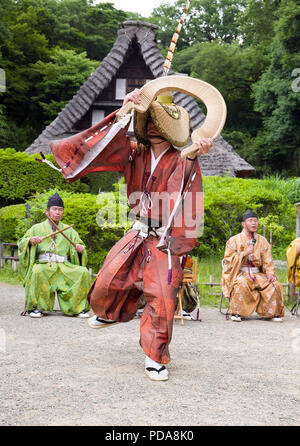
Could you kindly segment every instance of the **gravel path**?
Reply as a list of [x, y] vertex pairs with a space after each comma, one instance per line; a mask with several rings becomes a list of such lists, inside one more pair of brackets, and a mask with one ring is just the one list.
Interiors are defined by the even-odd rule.
[[144, 355], [138, 343], [139, 335], [139, 319], [100, 330], [92, 330], [85, 320], [63, 316], [58, 312], [40, 319], [19, 316], [24, 304], [24, 291], [22, 287], [1, 283], [0, 288], [1, 303], [0, 314], [0, 330], [1, 392], [0, 425], [72, 425], [128, 426], [277, 425], [300, 425], [300, 395], [299, 382], [300, 360], [300, 320], [288, 312], [283, 323], [256, 320], [256, 316], [239, 324], [228, 321], [216, 309], [202, 308], [200, 316], [203, 322], [187, 321], [183, 327], [175, 323], [171, 348], [172, 361], [168, 367], [170, 377], [168, 382], [151, 382], [144, 373]]

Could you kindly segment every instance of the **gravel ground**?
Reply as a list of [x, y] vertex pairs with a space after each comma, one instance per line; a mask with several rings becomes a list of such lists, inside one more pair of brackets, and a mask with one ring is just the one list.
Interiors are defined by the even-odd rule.
[[0, 284], [1, 305], [0, 316], [1, 403], [0, 412], [0, 424], [6, 426], [61, 426], [83, 426], [87, 425], [110, 426], [265, 426], [270, 425], [283, 426], [300, 424], [300, 397], [299, 380], [300, 358], [300, 319], [287, 313], [283, 323], [257, 320], [256, 316], [241, 323], [227, 322], [217, 309], [201, 308], [201, 322], [186, 321], [183, 327], [175, 322], [171, 347], [172, 361], [169, 366], [169, 380], [165, 382], [151, 382], [144, 373], [144, 355], [138, 343], [139, 335], [139, 319], [100, 330], [92, 330], [85, 319], [66, 317], [57, 312], [40, 319], [19, 316], [24, 304], [24, 289], [20, 286]]

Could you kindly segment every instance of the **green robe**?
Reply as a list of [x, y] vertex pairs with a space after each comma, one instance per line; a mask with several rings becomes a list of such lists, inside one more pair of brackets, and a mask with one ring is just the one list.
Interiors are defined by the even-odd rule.
[[[52, 228], [48, 220], [32, 226], [18, 242], [19, 254], [19, 271], [25, 288], [26, 300], [26, 308], [28, 312], [37, 309], [41, 311], [52, 311], [54, 306], [56, 291], [60, 308], [62, 312], [68, 315], [73, 315], [90, 309], [87, 299], [87, 294], [91, 285], [91, 279], [86, 267], [87, 261], [87, 257], [85, 249], [81, 254], [76, 252], [74, 248], [65, 238], [62, 234], [55, 235], [55, 250], [53, 246], [53, 237], [48, 238], [37, 245], [32, 245], [28, 242], [32, 237], [37, 236], [42, 237], [51, 233]], [[68, 260], [62, 263], [50, 262], [45, 261], [41, 263], [38, 259], [39, 255], [46, 252], [53, 252], [61, 256], [66, 256]], [[74, 243], [84, 245], [77, 232], [72, 227], [64, 232]], [[59, 221], [59, 229], [68, 226]]]

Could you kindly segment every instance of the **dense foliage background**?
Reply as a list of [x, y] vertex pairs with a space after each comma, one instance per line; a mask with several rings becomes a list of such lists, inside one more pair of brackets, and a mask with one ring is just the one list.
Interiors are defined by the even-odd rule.
[[[259, 233], [263, 235], [272, 243], [273, 253], [276, 258], [285, 259], [285, 252], [288, 245], [295, 237], [295, 211], [294, 200], [296, 191], [300, 202], [300, 179], [283, 180], [274, 176], [263, 179], [243, 179], [228, 177], [204, 177], [204, 195], [205, 205], [204, 234], [199, 238], [200, 246], [194, 249], [193, 254], [200, 258], [223, 256], [226, 240], [241, 231], [241, 216], [248, 207], [258, 212], [260, 223]], [[48, 197], [58, 190], [65, 203], [65, 210], [63, 219], [64, 223], [73, 223], [87, 246], [90, 266], [96, 271], [102, 264], [108, 251], [130, 226], [130, 220], [119, 225], [119, 213], [124, 212], [124, 208], [120, 209], [119, 189], [117, 184], [114, 192], [102, 193], [98, 195], [86, 193], [75, 193], [69, 190], [50, 189], [46, 192], [39, 193], [27, 200], [26, 209], [24, 203], [0, 208], [0, 240], [7, 242], [13, 242], [19, 239], [33, 224], [43, 221], [45, 217], [44, 212], [46, 208]], [[111, 224], [110, 217], [116, 215], [115, 224]]]
[[[228, 118], [223, 135], [245, 159], [255, 166], [258, 175], [279, 171], [282, 175], [300, 175], [300, 5], [298, 0], [192, 0], [190, 10], [181, 33], [173, 64], [174, 69], [209, 82], [216, 86], [224, 96], [228, 107]], [[118, 10], [110, 2], [97, 4], [90, 0], [1, 0], [0, 35], [0, 67], [5, 70], [7, 86], [5, 92], [0, 93], [0, 148], [13, 147], [20, 152], [30, 145], [43, 129], [72, 97], [80, 86], [107, 54], [115, 41], [119, 22], [129, 19], [142, 19], [159, 25], [158, 40], [161, 51], [165, 55], [176, 25], [186, 0], [178, 0], [171, 6], [164, 1], [148, 18]]]
[[[195, 254], [199, 256], [222, 253], [226, 239], [240, 230], [240, 216], [248, 206], [257, 211], [266, 237], [272, 236], [273, 252], [282, 258], [287, 245], [295, 236], [295, 202], [300, 201], [300, 129], [300, 3], [296, 0], [192, 0], [190, 10], [180, 36], [173, 62], [172, 69], [206, 81], [217, 87], [224, 96], [228, 109], [228, 117], [223, 135], [239, 154], [255, 167], [259, 179], [204, 178], [205, 204], [205, 230]], [[118, 174], [104, 173], [90, 175], [72, 185], [64, 181], [61, 174], [35, 161], [36, 156], [29, 157], [24, 151], [70, 99], [108, 53], [115, 41], [119, 22], [132, 19], [139, 19], [159, 25], [158, 42], [162, 54], [166, 55], [170, 41], [185, 4], [185, 0], [176, 0], [172, 6], [164, 2], [147, 17], [118, 10], [109, 2], [98, 4], [91, 0], [1, 0], [0, 33], [0, 67], [6, 75], [6, 89], [0, 88], [0, 241], [16, 241], [28, 227], [44, 218], [43, 213], [46, 201], [54, 186], [59, 190], [67, 204], [64, 220], [73, 223], [87, 245], [91, 266], [98, 268], [103, 261], [107, 251], [123, 233], [124, 227], [98, 227], [96, 216], [102, 205], [97, 197], [99, 191], [114, 191], [113, 184], [120, 180]], [[109, 195], [101, 194], [112, 207], [118, 192]]]

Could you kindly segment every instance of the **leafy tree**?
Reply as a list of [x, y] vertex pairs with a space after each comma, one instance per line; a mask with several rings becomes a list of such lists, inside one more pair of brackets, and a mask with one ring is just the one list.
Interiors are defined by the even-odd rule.
[[[51, 119], [80, 86], [82, 81], [86, 78], [95, 67], [95, 63], [88, 60], [90, 55], [99, 61], [106, 55], [115, 40], [119, 22], [126, 19], [126, 13], [115, 9], [111, 3], [94, 4], [92, 0], [1, 0], [0, 35], [0, 68], [4, 69], [6, 74], [7, 86], [6, 92], [0, 95], [0, 147], [14, 146], [18, 150], [23, 150], [37, 137], [44, 127], [45, 114], [40, 111], [45, 111], [47, 119]], [[41, 80], [44, 75], [38, 72], [38, 68], [42, 69], [43, 64], [54, 63], [52, 56], [60, 49], [71, 51], [65, 57], [67, 65], [65, 70], [57, 65], [57, 84], [62, 87], [59, 96], [54, 84], [53, 96], [50, 90], [45, 96], [44, 86]], [[68, 69], [74, 69], [74, 75], [66, 73]], [[82, 53], [86, 53], [89, 57], [84, 57]], [[85, 65], [90, 63], [90, 69]], [[68, 91], [72, 95], [67, 97]]]
[[87, 9], [86, 21], [84, 25], [81, 29], [86, 38], [85, 49], [89, 58], [98, 60], [102, 60], [107, 54], [115, 42], [118, 29], [119, 29], [118, 24], [127, 19], [127, 14], [123, 11], [115, 9], [111, 3], [99, 3], [101, 4], [96, 4]]
[[[230, 43], [236, 40], [240, 34], [239, 27], [239, 17], [241, 9], [245, 4], [245, 0], [216, 0], [212, 2], [211, 0], [192, 0], [188, 14], [186, 17], [178, 42], [178, 50], [199, 42], [210, 42], [216, 40], [223, 42]], [[167, 3], [162, 3], [159, 7], [154, 9], [150, 18], [152, 22], [158, 24], [160, 28], [158, 35], [160, 45], [164, 48], [168, 48], [173, 34], [183, 12], [186, 0], [178, 0], [172, 6]]]
[[174, 71], [191, 75], [192, 69], [193, 63], [194, 65], [194, 60], [203, 46], [203, 43], [195, 43], [194, 45], [186, 47], [181, 50], [176, 49], [173, 60], [172, 64], [172, 68]]
[[2, 43], [6, 40], [11, 39], [12, 35], [9, 29], [8, 18], [11, 13], [12, 15], [12, 11], [14, 6], [12, 0], [1, 0], [1, 6], [0, 27], [0, 62], [1, 60], [1, 49]]
[[274, 36], [274, 22], [276, 19], [276, 14], [281, 0], [246, 0], [246, 9], [240, 13], [239, 17], [240, 29], [242, 37], [242, 42], [243, 46], [260, 46], [265, 49], [271, 41]]
[[[10, 19], [10, 23], [26, 23], [33, 30], [43, 35], [49, 43], [50, 47], [58, 46], [65, 49], [75, 49], [79, 52], [87, 51], [88, 57], [100, 60], [105, 56], [115, 41], [115, 37], [118, 27], [118, 23], [126, 19], [127, 14], [123, 11], [115, 9], [111, 2], [96, 4], [91, 0], [16, 0], [15, 5], [15, 9], [16, 15]], [[4, 1], [13, 3], [11, 0], [4, 0]]]
[[300, 134], [299, 130], [300, 114], [300, 92], [298, 87], [293, 88], [291, 75], [295, 68], [300, 67], [300, 51], [299, 47], [300, 25], [300, 6], [293, 0], [282, 0], [278, 13], [278, 19], [275, 24], [275, 36], [270, 47], [270, 64], [257, 83], [253, 85], [255, 104], [255, 110], [261, 113], [263, 120], [263, 128], [253, 143], [254, 155], [276, 170], [282, 170], [299, 175], [300, 171]]
[[32, 141], [32, 136], [35, 131], [33, 127], [30, 123], [30, 121], [26, 122], [21, 128], [16, 121], [10, 118], [8, 118], [6, 108], [5, 106], [0, 104], [0, 147], [8, 147], [14, 145], [17, 149], [15, 150], [21, 150], [28, 146]]
[[5, 70], [6, 78], [6, 90], [0, 97], [0, 104], [2, 109], [0, 139], [0, 146], [9, 146], [13, 145], [20, 150], [26, 147], [26, 143], [32, 140], [36, 135], [33, 129], [35, 115], [31, 113], [35, 108], [31, 100], [32, 82], [32, 76], [30, 65], [38, 60], [46, 60], [49, 54], [49, 49], [47, 40], [45, 36], [35, 28], [33, 24], [36, 16], [36, 11], [32, 8], [27, 12], [19, 9], [21, 2], [15, 2], [12, 0], [5, 0], [6, 6], [2, 12], [0, 23], [4, 24], [6, 28], [6, 32], [0, 40], [1, 68]]
[[259, 116], [253, 112], [253, 101], [251, 98], [251, 84], [258, 79], [265, 64], [264, 57], [252, 48], [241, 49], [238, 44], [221, 44], [216, 41], [201, 44], [197, 46], [197, 54], [193, 59], [191, 65], [191, 76], [199, 78], [212, 84], [221, 92], [224, 97], [228, 110], [228, 115], [226, 127], [232, 130], [242, 130], [253, 131], [259, 122]]
[[98, 61], [92, 61], [87, 58], [85, 52], [78, 54], [73, 50], [55, 49], [52, 55], [50, 62], [37, 61], [32, 67], [33, 71], [39, 76], [39, 80], [36, 84], [37, 94], [32, 100], [38, 101], [42, 108], [47, 119], [46, 123], [52, 121], [77, 91], [80, 86], [95, 69], [98, 65]]
[[97, 60], [102, 60], [106, 55], [114, 43], [118, 27], [118, 23], [126, 20], [127, 14], [123, 11], [115, 9], [111, 2], [95, 4], [92, 0], [64, 0], [60, 1], [54, 0], [46, 0], [47, 11], [51, 11], [51, 18], [54, 22], [54, 28], [52, 31], [52, 36], [48, 35], [49, 31], [44, 31], [48, 39], [51, 46], [58, 46], [64, 49], [74, 49], [78, 52], [82, 52], [86, 51], [89, 58]]
[[23, 110], [18, 105], [27, 103], [30, 95], [31, 84], [30, 80], [31, 76], [30, 64], [40, 60], [46, 60], [49, 54], [48, 45], [45, 36], [35, 31], [26, 23], [17, 23], [9, 28], [13, 35], [13, 40], [8, 40], [6, 46], [2, 49], [3, 61], [3, 67], [6, 73], [7, 86], [6, 93], [4, 97], [4, 104], [9, 107], [12, 113], [16, 118], [24, 116]]

